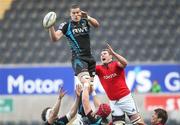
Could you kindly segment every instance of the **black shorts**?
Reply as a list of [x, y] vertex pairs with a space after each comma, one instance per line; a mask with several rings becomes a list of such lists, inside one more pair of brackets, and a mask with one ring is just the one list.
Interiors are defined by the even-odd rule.
[[80, 73], [83, 72], [89, 72], [90, 76], [93, 77], [95, 76], [95, 71], [96, 63], [95, 59], [91, 56], [92, 57], [73, 57], [72, 60], [72, 66], [76, 76]]

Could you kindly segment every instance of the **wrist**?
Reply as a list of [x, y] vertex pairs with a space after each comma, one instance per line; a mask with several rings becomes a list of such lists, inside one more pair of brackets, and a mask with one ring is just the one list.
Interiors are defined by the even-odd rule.
[[88, 21], [89, 21], [93, 18], [91, 16], [87, 16]]
[[63, 97], [59, 97], [58, 100], [61, 100], [62, 98]]

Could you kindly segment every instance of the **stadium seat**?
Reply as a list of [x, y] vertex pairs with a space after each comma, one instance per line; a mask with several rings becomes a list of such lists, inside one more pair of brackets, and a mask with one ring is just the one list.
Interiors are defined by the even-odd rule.
[[[101, 26], [98, 30], [92, 29], [91, 38], [92, 52], [98, 62], [99, 60], [99, 52], [104, 48], [107, 41], [117, 50], [120, 50], [121, 54], [127, 58], [129, 62], [180, 62], [179, 56], [180, 54], [179, 50], [180, 46], [179, 42], [180, 36], [179, 23], [180, 15], [176, 0], [158, 0], [148, 1], [140, 0], [136, 1], [132, 0], [116, 0], [112, 1], [106, 0], [102, 2], [94, 0], [88, 1], [78, 1], [83, 10], [87, 10], [90, 15], [97, 18], [100, 22]], [[58, 43], [51, 43], [47, 31], [42, 28], [42, 20], [45, 14], [49, 11], [55, 11], [58, 16], [57, 22], [55, 26], [58, 27], [58, 24], [68, 19], [68, 11], [70, 0], [63, 1], [60, 5], [59, 0], [55, 0], [52, 2], [48, 0], [31, 0], [29, 1], [13, 1], [11, 8], [6, 13], [4, 17], [0, 22], [1, 29], [0, 40], [1, 63], [7, 64], [12, 63], [65, 63], [70, 62], [71, 54], [67, 44], [67, 40], [64, 38]]]

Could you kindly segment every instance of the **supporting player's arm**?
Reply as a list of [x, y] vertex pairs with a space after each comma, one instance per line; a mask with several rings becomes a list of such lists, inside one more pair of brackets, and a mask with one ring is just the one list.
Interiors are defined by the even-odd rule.
[[47, 30], [49, 30], [49, 34], [52, 41], [55, 42], [59, 40], [63, 35], [62, 31], [60, 30], [55, 31], [55, 30], [54, 26], [51, 27]]
[[84, 111], [86, 115], [92, 110], [91, 107], [89, 99], [89, 87], [88, 83], [85, 83], [83, 88], [82, 97], [82, 102], [84, 110]]
[[82, 17], [86, 17], [89, 23], [96, 28], [98, 28], [100, 24], [99, 23], [96, 19], [88, 15], [87, 12], [81, 11], [82, 15]]
[[57, 117], [60, 107], [62, 98], [63, 98], [66, 92], [63, 91], [61, 87], [58, 98], [56, 102], [52, 108], [51, 112], [50, 113], [50, 117], [48, 119], [48, 123], [51, 124], [52, 124]]
[[78, 84], [77, 86], [76, 84], [76, 99], [72, 107], [71, 108], [70, 112], [66, 115], [68, 119], [69, 120], [70, 120], [76, 115], [78, 108], [78, 107], [80, 100], [80, 92], [82, 91], [82, 87]]
[[88, 83], [84, 84], [84, 86], [82, 94], [82, 102], [84, 110], [85, 113], [91, 124], [97, 124], [95, 123], [100, 121], [99, 120], [101, 121], [101, 118], [100, 117], [96, 117], [96, 116], [93, 112], [90, 104], [89, 97], [89, 90], [90, 92], [89, 88], [90, 89], [88, 84], [86, 84]]
[[93, 100], [95, 108], [98, 108], [99, 107], [101, 103], [98, 97], [97, 96], [96, 91], [95, 91], [93, 86], [91, 86], [92, 91], [91, 94], [93, 96]]
[[107, 43], [107, 47], [114, 58], [118, 60], [116, 61], [120, 62], [118, 63], [120, 67], [125, 68], [126, 67], [128, 63], [126, 59], [122, 56], [114, 51], [110, 45], [108, 44]]

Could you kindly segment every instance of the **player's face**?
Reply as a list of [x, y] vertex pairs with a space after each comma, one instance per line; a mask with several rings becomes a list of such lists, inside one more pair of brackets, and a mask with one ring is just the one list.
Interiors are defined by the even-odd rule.
[[159, 123], [160, 121], [156, 113], [154, 112], [152, 115], [151, 120], [151, 124], [154, 125]]
[[80, 8], [72, 8], [70, 12], [71, 18], [72, 20], [76, 22], [80, 21], [81, 17], [81, 12]]
[[112, 55], [110, 55], [108, 51], [102, 51], [101, 54], [101, 62], [104, 64], [106, 64], [112, 61]]

